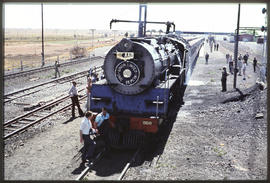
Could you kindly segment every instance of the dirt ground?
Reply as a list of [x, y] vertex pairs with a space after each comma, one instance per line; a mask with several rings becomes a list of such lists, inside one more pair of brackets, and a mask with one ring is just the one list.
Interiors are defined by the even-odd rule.
[[[227, 86], [227, 92], [221, 92], [221, 67], [226, 64], [224, 48], [221, 47], [221, 51], [210, 53], [208, 48], [206, 48], [210, 54], [209, 65], [205, 64], [204, 57], [199, 57], [197, 64], [185, 93], [184, 100], [185, 104], [181, 108], [174, 123], [163, 153], [160, 157], [155, 157], [150, 167], [146, 161], [142, 166], [136, 167], [132, 167], [128, 172], [124, 180], [265, 180], [267, 176], [267, 124], [266, 88], [262, 91], [257, 89], [242, 101], [222, 103], [224, 101], [240, 94], [233, 89], [233, 75], [228, 75]], [[254, 73], [252, 64], [249, 62], [247, 70], [247, 80], [243, 80], [243, 76], [237, 77], [237, 86], [243, 93], [255, 84], [258, 73]], [[263, 113], [263, 118], [257, 119], [254, 117], [259, 113]]]
[[[49, 33], [49, 35], [45, 34], [44, 48], [45, 58], [45, 64], [54, 63], [58, 56], [60, 60], [68, 60], [75, 55], [70, 55], [70, 51], [73, 47], [78, 46], [86, 49], [86, 54], [88, 57], [90, 53], [92, 53], [93, 49], [105, 46], [109, 46], [113, 45], [123, 37], [119, 35], [115, 36], [110, 35], [109, 37], [105, 37], [100, 34], [95, 36], [94, 41], [85, 35], [80, 39], [75, 39], [73, 36], [73, 32], [62, 32], [61, 35], [67, 35], [65, 36], [58, 36], [57, 34], [53, 34]], [[21, 68], [21, 60], [24, 67], [36, 67], [41, 65], [41, 55], [42, 49], [41, 40], [36, 41], [37, 35], [33, 36], [30, 31], [21, 38], [26, 40], [23, 41], [17, 38], [15, 33], [12, 34], [6, 33], [7, 38], [5, 41], [4, 49], [5, 57], [5, 63], [4, 65], [5, 71], [12, 71], [17, 68]]]
[[[155, 157], [150, 167], [148, 161], [141, 165], [133, 167], [128, 170], [125, 180], [237, 180], [241, 179], [250, 180], [259, 180], [266, 179], [267, 171], [267, 156], [266, 89], [262, 90], [257, 89], [252, 92], [242, 101], [222, 103], [225, 100], [240, 94], [233, 89], [233, 76], [229, 74], [227, 84], [228, 92], [221, 92], [221, 67], [226, 64], [225, 57], [226, 51], [221, 47], [221, 51], [210, 53], [209, 65], [205, 65], [203, 53], [199, 58], [197, 64], [185, 93], [184, 100], [184, 104], [178, 113], [164, 150], [160, 157]], [[14, 144], [5, 143], [5, 150], [4, 167], [5, 180], [74, 180], [78, 175], [74, 173], [79, 166], [80, 160], [78, 153], [82, 146], [79, 141], [79, 126], [82, 118], [77, 118], [70, 122], [71, 110], [66, 112], [56, 115], [50, 119], [21, 135], [13, 138]], [[252, 65], [249, 64], [247, 70], [247, 80], [243, 80], [243, 76], [237, 77], [237, 87], [244, 93], [255, 84], [258, 75], [252, 71]], [[257, 119], [254, 117], [259, 113], [263, 113], [263, 118]]]

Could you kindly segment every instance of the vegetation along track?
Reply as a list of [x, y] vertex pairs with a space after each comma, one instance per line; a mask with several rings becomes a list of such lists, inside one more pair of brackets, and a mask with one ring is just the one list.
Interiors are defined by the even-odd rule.
[[[37, 73], [43, 71], [54, 69], [55, 69], [55, 67], [54, 65], [51, 65], [47, 66], [39, 68], [23, 71], [9, 74], [4, 75], [4, 78], [5, 80], [14, 78], [30, 74]], [[81, 63], [89, 61], [89, 59], [89, 58], [82, 58], [80, 59], [72, 60], [68, 61], [64, 61], [66, 62], [60, 64], [60, 68], [62, 66], [67, 66]], [[104, 57], [100, 56], [94, 56], [96, 57], [91, 57], [90, 59], [93, 60], [101, 59]]]

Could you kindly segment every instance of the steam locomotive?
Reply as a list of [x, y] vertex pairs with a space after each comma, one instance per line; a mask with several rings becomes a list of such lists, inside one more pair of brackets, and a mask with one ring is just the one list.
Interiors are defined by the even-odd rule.
[[110, 114], [110, 122], [114, 124], [110, 128], [107, 133], [110, 145], [114, 147], [129, 148], [135, 148], [142, 144], [146, 135], [157, 133], [161, 124], [165, 122], [168, 116], [169, 110], [168, 106], [173, 101], [180, 102], [183, 95], [182, 87], [187, 85], [187, 75], [191, 72], [191, 68], [196, 62], [200, 49], [204, 42], [204, 38], [195, 38], [187, 40], [173, 33], [169, 33], [165, 35], [153, 37], [142, 37], [124, 38], [108, 52], [104, 60], [103, 69], [105, 78], [92, 85], [90, 100], [90, 110], [99, 113], [104, 106]]

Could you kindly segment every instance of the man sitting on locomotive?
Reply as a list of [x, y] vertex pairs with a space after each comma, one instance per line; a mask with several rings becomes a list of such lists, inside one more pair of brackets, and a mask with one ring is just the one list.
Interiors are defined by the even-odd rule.
[[100, 135], [104, 135], [107, 128], [108, 127], [109, 119], [110, 116], [105, 107], [103, 107], [102, 110], [102, 112], [97, 115], [95, 119], [95, 126], [98, 130], [100, 134]]
[[102, 112], [97, 115], [95, 119], [95, 125], [94, 125], [100, 135], [101, 138], [104, 142], [106, 147], [106, 151], [107, 151], [106, 156], [110, 156], [107, 153], [108, 153], [110, 148], [109, 145], [109, 140], [107, 134], [109, 127], [109, 118], [110, 116], [105, 107], [103, 107], [102, 110]]

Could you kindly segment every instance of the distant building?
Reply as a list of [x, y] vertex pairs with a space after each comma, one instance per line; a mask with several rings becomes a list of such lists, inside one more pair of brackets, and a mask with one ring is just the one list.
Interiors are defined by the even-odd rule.
[[254, 40], [254, 36], [250, 34], [242, 34], [240, 35], [239, 36], [239, 41], [253, 41]]
[[230, 35], [232, 36], [229, 36], [229, 42], [234, 42], [235, 40], [234, 36]]
[[264, 42], [264, 38], [262, 37], [257, 37], [257, 43], [259, 44], [263, 44]]
[[[240, 34], [239, 37], [238, 41], [246, 41], [244, 42], [254, 41], [254, 36], [250, 34]], [[235, 40], [235, 36], [234, 35], [230, 35], [229, 38], [229, 42], [234, 42]]]

